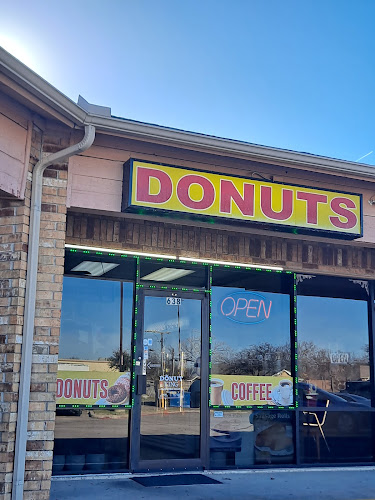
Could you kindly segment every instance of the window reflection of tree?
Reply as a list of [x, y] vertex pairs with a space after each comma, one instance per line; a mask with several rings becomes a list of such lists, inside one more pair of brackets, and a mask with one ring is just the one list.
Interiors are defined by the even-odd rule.
[[121, 353], [120, 349], [118, 349], [113, 351], [112, 355], [106, 359], [108, 362], [110, 368], [116, 370], [121, 371], [121, 372], [130, 370], [132, 362], [132, 358], [130, 354], [131, 353], [123, 352]]
[[200, 330], [196, 329], [192, 329], [189, 337], [181, 342], [181, 349], [184, 354], [184, 358], [186, 362], [185, 373], [185, 377], [188, 379], [192, 378], [195, 371], [194, 364], [197, 359], [201, 357], [201, 334]]
[[280, 346], [275, 346], [269, 343], [264, 343], [256, 345], [252, 345], [240, 351], [235, 351], [226, 344], [221, 342], [213, 345], [212, 355], [213, 371], [218, 374], [222, 374], [264, 376], [270, 376], [275, 374], [284, 370], [290, 372], [291, 368], [290, 343]]
[[330, 386], [321, 388], [335, 392], [346, 389], [346, 383], [350, 381], [357, 381], [360, 377], [360, 365], [369, 365], [368, 349], [368, 345], [363, 346], [362, 353], [349, 353], [349, 362], [342, 364], [336, 364], [331, 362], [330, 353], [329, 349], [320, 347], [311, 341], [303, 341], [299, 343], [299, 377], [300, 381], [314, 381], [315, 383], [320, 380]]

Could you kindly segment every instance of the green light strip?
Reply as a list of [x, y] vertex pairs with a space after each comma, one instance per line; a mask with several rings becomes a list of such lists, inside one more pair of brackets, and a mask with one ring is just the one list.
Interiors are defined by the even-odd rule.
[[130, 405], [88, 405], [80, 404], [82, 405], [61, 404], [56, 404], [56, 408], [59, 409], [103, 409], [101, 408], [110, 409], [114, 409], [119, 408], [126, 409], [130, 409], [133, 407]]
[[[212, 303], [211, 296], [210, 294], [209, 305], [209, 406], [211, 406], [211, 385], [210, 387], [212, 364], [212, 334], [211, 336], [212, 325], [211, 321], [212, 317]], [[212, 275], [213, 267], [214, 266], [210, 265], [208, 270], [209, 276], [209, 290], [211, 294], [212, 284]]]
[[265, 405], [232, 405], [234, 406], [226, 405], [210, 405], [210, 409], [221, 409], [240, 410], [240, 411], [245, 409], [248, 410], [252, 410], [256, 409], [261, 410], [293, 410], [296, 408], [293, 406], [287, 406]]
[[296, 281], [297, 277], [296, 273], [293, 273], [293, 282], [294, 280], [293, 289], [293, 296], [294, 304], [293, 302], [294, 325], [294, 339], [295, 359], [295, 363], [294, 367], [295, 371], [294, 384], [294, 393], [295, 399], [294, 404], [295, 408], [298, 408], [298, 401], [299, 397], [298, 386], [298, 345], [297, 322], [297, 286]]

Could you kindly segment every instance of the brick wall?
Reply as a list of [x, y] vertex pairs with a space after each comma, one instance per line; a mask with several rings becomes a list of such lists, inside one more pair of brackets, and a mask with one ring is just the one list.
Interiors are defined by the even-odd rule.
[[332, 274], [344, 276], [359, 276], [370, 279], [374, 278], [375, 268], [375, 249], [358, 247], [350, 244], [311, 242], [279, 236], [271, 237], [222, 230], [159, 222], [144, 221], [110, 217], [100, 217], [69, 212], [67, 220], [67, 228], [66, 243], [92, 246], [100, 246], [113, 248], [182, 255], [192, 257], [219, 260], [225, 260], [282, 266], [286, 269], [303, 272]]
[[[35, 322], [27, 446], [26, 453], [24, 499], [48, 499], [52, 466], [58, 343], [59, 336], [65, 237], [67, 165], [52, 165], [44, 172], [43, 185], [40, 244]], [[0, 419], [0, 500], [11, 499], [11, 493], [20, 366], [26, 274], [27, 250], [30, 204], [31, 174], [29, 172], [25, 201], [0, 200], [0, 394], [1, 413]], [[42, 134], [34, 129], [30, 162], [30, 170], [40, 157], [42, 141], [44, 151], [52, 152], [68, 146], [68, 140], [61, 139], [61, 133]]]
[[28, 234], [28, 206], [20, 202], [6, 201], [0, 201], [0, 210], [0, 499], [6, 499], [10, 498], [13, 465], [19, 379], [24, 302], [27, 254], [26, 250]]

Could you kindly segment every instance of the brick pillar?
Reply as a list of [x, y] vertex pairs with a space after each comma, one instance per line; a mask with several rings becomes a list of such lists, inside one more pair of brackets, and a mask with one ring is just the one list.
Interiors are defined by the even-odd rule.
[[28, 228], [28, 213], [29, 209], [23, 202], [4, 200], [0, 202], [0, 326], [0, 499], [5, 500], [10, 499], [13, 465], [15, 434], [21, 353], [22, 332], [25, 288], [26, 268]]
[[[24, 498], [37, 500], [48, 499], [52, 466], [58, 345], [62, 291], [65, 233], [67, 178], [67, 164], [51, 166], [44, 172], [36, 307], [32, 367], [25, 473]], [[29, 172], [24, 200], [0, 199], [0, 500], [11, 500], [15, 439], [20, 372], [25, 294], [31, 187], [31, 170], [40, 157], [41, 145], [44, 138], [44, 150], [48, 152], [60, 150], [68, 146], [68, 140], [60, 139], [63, 134], [53, 133], [51, 140], [36, 129], [33, 133]]]
[[[28, 433], [25, 474], [24, 499], [40, 500], [49, 498], [53, 453], [55, 416], [55, 402], [61, 306], [62, 298], [62, 287], [64, 268], [64, 257], [66, 214], [67, 176], [67, 164], [52, 166], [45, 170], [43, 181], [42, 206], [35, 319], [29, 413]], [[60, 144], [55, 146], [50, 146], [48, 151], [60, 150], [68, 144]]]

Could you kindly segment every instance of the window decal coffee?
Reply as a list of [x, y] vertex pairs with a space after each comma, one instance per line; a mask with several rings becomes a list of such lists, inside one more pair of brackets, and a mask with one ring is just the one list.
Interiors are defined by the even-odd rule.
[[163, 165], [131, 159], [124, 166], [124, 185], [122, 211], [138, 212], [145, 209], [153, 211], [184, 214], [189, 217], [205, 216], [219, 218], [224, 222], [231, 220], [261, 224], [302, 232], [318, 231], [324, 234], [334, 234], [339, 237], [353, 239], [362, 236], [362, 195], [265, 181], [181, 168], [176, 166]]
[[289, 406], [293, 404], [293, 382], [291, 377], [286, 378], [282, 377], [260, 377], [225, 375], [220, 375], [221, 378], [216, 378], [216, 375], [212, 375], [210, 383], [210, 401], [212, 406], [241, 406], [256, 405]]

